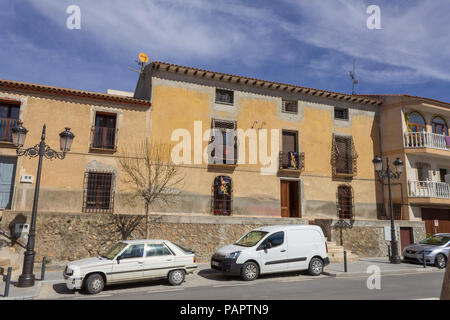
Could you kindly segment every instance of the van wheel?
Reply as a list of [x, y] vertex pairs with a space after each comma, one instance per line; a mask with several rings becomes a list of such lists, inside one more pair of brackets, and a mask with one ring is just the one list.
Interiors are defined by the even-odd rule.
[[442, 269], [446, 267], [446, 259], [444, 255], [442, 254], [438, 254], [435, 259], [435, 266], [438, 268]]
[[319, 257], [315, 257], [311, 259], [308, 270], [311, 275], [315, 276], [319, 276], [323, 271], [324, 265], [322, 259], [318, 258]]
[[96, 273], [95, 274], [91, 274], [87, 279], [85, 283], [85, 287], [86, 291], [90, 294], [97, 294], [101, 292], [103, 290], [104, 286], [104, 281], [103, 277], [100, 274]]
[[259, 268], [257, 264], [253, 262], [246, 262], [243, 266], [241, 272], [241, 278], [246, 281], [250, 281], [254, 280], [258, 277], [259, 273]]
[[185, 277], [185, 273], [184, 270], [174, 270], [169, 273], [168, 278], [169, 283], [174, 286], [181, 285], [184, 281]]

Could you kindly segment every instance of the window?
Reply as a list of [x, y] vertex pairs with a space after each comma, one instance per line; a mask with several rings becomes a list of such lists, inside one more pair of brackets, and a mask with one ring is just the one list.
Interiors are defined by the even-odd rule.
[[8, 142], [12, 142], [12, 138], [11, 129], [13, 127], [17, 124], [19, 117], [20, 105], [11, 103], [6, 103], [0, 102], [0, 141]]
[[411, 112], [406, 114], [406, 120], [409, 133], [410, 132], [426, 132], [426, 124], [424, 118], [417, 112]]
[[231, 106], [234, 102], [234, 92], [229, 90], [220, 89], [216, 89], [215, 101], [216, 103], [227, 104], [231, 104]]
[[232, 188], [231, 179], [227, 176], [219, 176], [214, 179], [212, 194], [212, 208], [213, 214], [218, 215], [231, 215], [232, 211]]
[[429, 171], [431, 169], [431, 165], [428, 163], [417, 162], [416, 165], [417, 169], [418, 181], [428, 181], [430, 180]]
[[335, 119], [344, 120], [349, 120], [349, 113], [347, 108], [336, 108], [335, 106], [334, 111], [334, 117]]
[[172, 255], [171, 251], [163, 244], [147, 244], [146, 251], [146, 257], [160, 256], [171, 255]]
[[85, 188], [84, 192], [85, 194], [84, 198], [85, 202], [83, 208], [85, 212], [102, 212], [113, 213], [113, 194], [112, 189], [113, 175], [112, 173], [90, 172], [85, 173]]
[[298, 102], [296, 101], [286, 100], [282, 100], [282, 112], [289, 113], [298, 113]]
[[445, 177], [448, 174], [446, 173], [450, 170], [444, 169], [441, 168], [439, 171], [440, 173], [440, 181], [444, 183], [446, 182]]
[[100, 149], [105, 149], [116, 150], [116, 131], [117, 133], [116, 124], [116, 114], [111, 114], [97, 113], [95, 119], [95, 125], [92, 130], [92, 135], [91, 148]]
[[338, 213], [338, 217], [341, 219], [353, 219], [354, 217], [353, 191], [351, 187], [343, 185], [338, 187], [337, 198], [338, 202], [337, 205]]
[[393, 206], [394, 220], [402, 220], [402, 204], [396, 203], [394, 203]]
[[144, 248], [144, 244], [140, 244], [138, 245], [131, 245], [122, 252], [120, 256], [122, 260], [123, 259], [138, 258], [142, 258], [143, 256]]
[[217, 120], [213, 119], [212, 122], [212, 135], [211, 139], [212, 147], [210, 163], [219, 164], [224, 164], [233, 165], [237, 164], [238, 155], [237, 144], [237, 138], [236, 131], [237, 123], [232, 121]]
[[443, 119], [439, 117], [435, 117], [432, 122], [432, 125], [433, 133], [437, 134], [442, 135], [448, 136], [448, 128], [446, 123]]
[[333, 135], [333, 146], [332, 157], [333, 173], [336, 175], [344, 174], [345, 175], [356, 175], [357, 171], [357, 163], [356, 161], [358, 156], [356, 152], [352, 137]]
[[280, 168], [285, 169], [301, 170], [301, 156], [298, 152], [297, 144], [298, 138], [298, 132], [294, 131], [286, 131], [282, 130], [282, 150], [280, 153]]
[[271, 235], [261, 243], [257, 250], [263, 250], [267, 243], [269, 243], [271, 244], [271, 248], [277, 247], [283, 244], [284, 242], [284, 232], [280, 231], [282, 232], [277, 232]]

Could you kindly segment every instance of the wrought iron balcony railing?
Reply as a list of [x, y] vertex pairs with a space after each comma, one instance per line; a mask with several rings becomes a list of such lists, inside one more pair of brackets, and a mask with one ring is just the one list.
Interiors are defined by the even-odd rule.
[[0, 142], [12, 142], [12, 133], [11, 128], [15, 126], [19, 120], [18, 119], [6, 118], [0, 118]]
[[280, 151], [279, 156], [279, 169], [282, 170], [288, 170], [303, 171], [304, 169], [304, 157], [305, 155], [303, 151], [302, 153], [296, 152]]
[[116, 128], [101, 127], [93, 126], [91, 134], [91, 149], [116, 150], [116, 141], [118, 129]]

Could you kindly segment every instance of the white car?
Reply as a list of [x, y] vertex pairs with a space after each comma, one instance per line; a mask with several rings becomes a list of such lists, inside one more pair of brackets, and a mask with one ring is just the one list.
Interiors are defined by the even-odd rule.
[[256, 279], [261, 274], [265, 274], [292, 271], [305, 270], [309, 270], [310, 274], [317, 276], [323, 272], [324, 266], [329, 265], [328, 251], [325, 238], [320, 227], [311, 225], [281, 225], [279, 226], [271, 226], [259, 228], [251, 231], [245, 235], [233, 244], [221, 248], [212, 256], [211, 263], [211, 268], [230, 275], [240, 275], [242, 279], [247, 281]]
[[193, 273], [197, 267], [195, 255], [191, 250], [186, 249], [167, 240], [133, 240], [131, 241], [121, 241], [110, 248], [104, 255], [71, 262], [67, 265], [63, 273], [67, 288], [71, 290], [84, 288], [88, 293], [93, 294], [101, 292], [106, 284], [141, 281], [154, 278], [167, 278], [171, 285], [179, 285], [183, 283], [186, 274]]

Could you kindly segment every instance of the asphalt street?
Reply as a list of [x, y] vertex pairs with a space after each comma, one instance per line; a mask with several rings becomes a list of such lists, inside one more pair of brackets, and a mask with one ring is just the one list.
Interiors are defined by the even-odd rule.
[[439, 298], [445, 271], [436, 269], [436, 271], [421, 273], [403, 273], [382, 275], [380, 279], [380, 289], [368, 289], [367, 282], [369, 276], [339, 276], [333, 277], [322, 275], [318, 277], [313, 277], [303, 273], [297, 274], [289, 274], [285, 276], [266, 276], [251, 282], [245, 282], [238, 279], [226, 277], [213, 273], [205, 274], [209, 279], [208, 283], [189, 283], [189, 278], [182, 286], [174, 287], [166, 284], [164, 280], [139, 284], [115, 285], [109, 286], [100, 294], [93, 296], [80, 293], [65, 294], [62, 284], [54, 284], [54, 291], [60, 291], [59, 298], [66, 299], [121, 300], [253, 300], [307, 300], [311, 299], [342, 300], [408, 300], [415, 299], [434, 300]]

